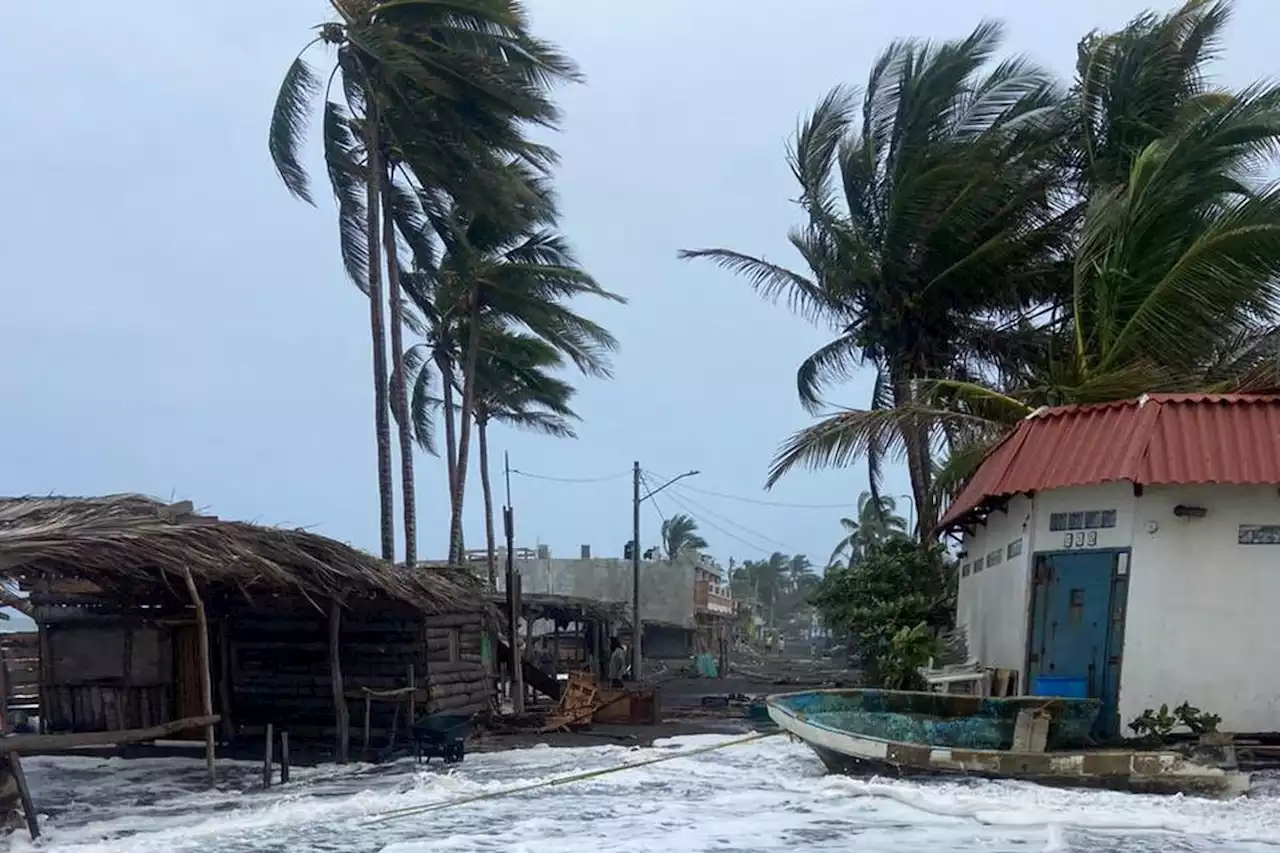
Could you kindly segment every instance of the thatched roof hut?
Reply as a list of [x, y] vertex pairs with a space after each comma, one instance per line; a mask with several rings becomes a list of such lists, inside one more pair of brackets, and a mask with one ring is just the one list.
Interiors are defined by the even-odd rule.
[[197, 718], [220, 717], [224, 741], [261, 735], [268, 723], [302, 737], [334, 737], [339, 757], [346, 757], [351, 717], [366, 733], [395, 726], [396, 704], [369, 702], [371, 695], [392, 696], [418, 710], [480, 711], [489, 707], [493, 696], [489, 636], [494, 611], [479, 580], [464, 571], [445, 568], [407, 570], [315, 533], [223, 520], [195, 512], [190, 502], [171, 504], [138, 495], [114, 495], [97, 498], [57, 497], [0, 499], [0, 578], [18, 583], [40, 631], [40, 717], [48, 729], [61, 732], [144, 731]]
[[336, 597], [383, 595], [406, 603], [428, 614], [486, 609], [479, 582], [465, 571], [442, 568], [410, 571], [389, 567], [378, 558], [345, 544], [311, 532], [223, 520], [195, 513], [189, 501], [171, 505], [142, 495], [120, 494], [101, 497], [28, 497], [0, 499], [0, 576], [18, 580], [72, 576], [110, 586], [119, 583], [182, 587], [187, 569], [199, 582], [232, 586], [249, 595], [270, 589], [290, 589], [321, 602]]

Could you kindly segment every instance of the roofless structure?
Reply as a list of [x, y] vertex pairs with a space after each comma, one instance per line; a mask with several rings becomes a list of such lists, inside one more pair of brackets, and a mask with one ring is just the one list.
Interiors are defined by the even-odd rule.
[[1110, 730], [1118, 733], [1145, 709], [1186, 702], [1222, 716], [1224, 731], [1280, 732], [1280, 671], [1258, 664], [1280, 653], [1275, 604], [1280, 598], [1280, 396], [1222, 395], [1149, 395], [1120, 403], [1044, 409], [1026, 418], [987, 456], [939, 524], [962, 539], [957, 620], [968, 632], [971, 650], [984, 666], [1018, 670], [1023, 691], [1102, 698]]
[[377, 731], [392, 726], [399, 703], [369, 702], [370, 694], [402, 693], [411, 710], [479, 711], [488, 708], [493, 695], [490, 669], [481, 652], [490, 612], [478, 582], [463, 572], [444, 569], [400, 570], [342, 543], [311, 533], [222, 520], [196, 513], [189, 502], [170, 505], [134, 494], [95, 498], [21, 498], [0, 500], [0, 578], [20, 586], [39, 629], [41, 729], [48, 733], [121, 733], [175, 729], [195, 719], [208, 726], [209, 742], [261, 737], [269, 723], [296, 736], [327, 741], [340, 761], [348, 757], [350, 728]]

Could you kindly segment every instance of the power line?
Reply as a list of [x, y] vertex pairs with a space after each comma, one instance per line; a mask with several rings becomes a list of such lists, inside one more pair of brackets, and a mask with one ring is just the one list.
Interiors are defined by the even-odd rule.
[[[752, 498], [704, 489], [685, 483], [680, 487], [700, 494], [757, 505], [784, 508], [807, 509], [850, 509], [854, 506], [849, 503], [821, 504], [790, 503]], [[651, 473], [659, 474], [655, 471]]]
[[586, 478], [575, 478], [561, 477], [531, 473], [512, 468], [509, 473], [529, 478], [548, 481], [570, 483], [596, 483], [619, 479], [632, 475], [630, 471], [598, 477]]
[[[760, 533], [749, 527], [741, 524], [698, 503], [687, 495], [682, 494], [681, 497], [689, 504], [695, 507], [700, 511], [734, 527], [744, 531], [760, 540], [771, 544], [793, 554], [803, 553], [800, 550]], [[673, 492], [676, 488], [683, 489], [688, 488], [683, 485], [673, 488]]]
[[757, 544], [750, 542], [707, 519], [701, 517], [675, 495], [670, 495], [673, 501], [684, 509], [691, 517], [724, 535], [762, 554], [768, 555], [772, 553], [771, 549], [761, 547]]

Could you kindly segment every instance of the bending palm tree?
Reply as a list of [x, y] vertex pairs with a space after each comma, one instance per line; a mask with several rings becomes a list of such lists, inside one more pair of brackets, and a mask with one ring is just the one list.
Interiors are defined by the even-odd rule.
[[486, 559], [490, 588], [496, 588], [496, 542], [489, 462], [488, 427], [492, 422], [560, 438], [577, 438], [570, 421], [580, 420], [569, 404], [576, 389], [549, 373], [563, 367], [563, 359], [555, 349], [539, 338], [498, 330], [486, 331], [482, 335], [481, 354], [476, 366], [476, 387], [472, 410], [477, 432], [477, 447], [486, 526]]
[[698, 528], [696, 520], [686, 514], [679, 513], [663, 521], [661, 528], [661, 537], [668, 562], [675, 562], [682, 553], [699, 551], [708, 547], [706, 540], [697, 532]]
[[[484, 334], [473, 335], [467, 330], [493, 326], [524, 330], [551, 346], [587, 375], [610, 376], [609, 353], [616, 349], [616, 339], [604, 328], [567, 308], [567, 301], [585, 294], [622, 302], [622, 298], [602, 288], [579, 265], [564, 238], [554, 231], [555, 213], [550, 193], [532, 180], [530, 197], [540, 199], [525, 210], [526, 219], [517, 226], [480, 215], [455, 206], [440, 217], [437, 227], [446, 246], [438, 257], [419, 259], [421, 270], [410, 277], [409, 295], [424, 318], [423, 327], [433, 363], [440, 372], [444, 394], [446, 453], [451, 495], [450, 560], [460, 560], [463, 548], [461, 523], [470, 439], [471, 417], [464, 417], [455, 425], [455, 412], [473, 412], [477, 371]], [[454, 388], [461, 388], [459, 404], [454, 406]]]
[[[1057, 214], [1058, 172], [1049, 168], [1055, 149], [1058, 93], [1047, 74], [1021, 60], [1006, 60], [983, 73], [999, 44], [1000, 27], [985, 23], [965, 39], [934, 45], [905, 41], [894, 43], [874, 64], [861, 102], [845, 87], [832, 91], [800, 127], [788, 161], [801, 186], [805, 222], [789, 238], [810, 271], [804, 275], [751, 256], [724, 249], [688, 251], [682, 257], [704, 257], [745, 276], [766, 297], [784, 297], [801, 314], [833, 325], [839, 336], [803, 362], [796, 378], [801, 401], [811, 412], [822, 410], [824, 386], [866, 363], [877, 370], [869, 410], [845, 410], [790, 438], [774, 457], [769, 485], [798, 465], [844, 465], [860, 454], [868, 457], [872, 493], [877, 495], [884, 456], [899, 453], [906, 457], [922, 531], [930, 528], [937, 513], [932, 500], [932, 447], [927, 428], [929, 413], [918, 399], [912, 381], [919, 376], [970, 376], [982, 365], [1000, 361], [1007, 355], [993, 346], [1003, 340], [994, 334], [1011, 307], [1043, 302], [1054, 249], [1061, 245], [1065, 224]], [[896, 418], [894, 431], [878, 430], [859, 443], [848, 439], [894, 408], [917, 411], [914, 419]]]
[[[394, 221], [403, 228], [406, 215], [395, 202], [409, 197], [394, 181], [397, 170], [408, 186], [433, 198], [454, 197], [486, 205], [501, 197], [488, 175], [513, 154], [544, 165], [553, 158], [548, 150], [524, 140], [522, 129], [527, 122], [553, 124], [558, 115], [545, 94], [549, 83], [576, 77], [572, 64], [549, 46], [528, 36], [528, 21], [516, 0], [475, 0], [464, 5], [446, 0], [333, 0], [340, 20], [325, 24], [289, 68], [278, 95], [269, 133], [269, 150], [286, 187], [299, 198], [312, 203], [307, 175], [299, 154], [314, 98], [324, 89], [324, 146], [327, 171], [338, 205], [342, 254], [349, 275], [369, 296], [373, 357], [382, 557], [395, 559], [388, 395], [381, 280], [382, 252], [387, 253], [394, 363], [402, 355]], [[401, 432], [401, 458], [405, 505], [406, 561], [416, 559], [412, 459], [407, 432]], [[320, 42], [336, 49], [337, 60], [325, 86], [302, 56]], [[408, 422], [403, 384], [390, 388], [394, 408], [402, 424]], [[343, 95], [341, 103], [330, 96], [336, 82]]]
[[857, 502], [857, 520], [842, 517], [839, 522], [847, 535], [837, 544], [828, 561], [828, 567], [839, 565], [843, 559], [852, 567], [866, 552], [868, 547], [891, 536], [906, 535], [907, 521], [896, 513], [896, 500], [885, 495], [874, 499], [869, 491], [862, 491]]

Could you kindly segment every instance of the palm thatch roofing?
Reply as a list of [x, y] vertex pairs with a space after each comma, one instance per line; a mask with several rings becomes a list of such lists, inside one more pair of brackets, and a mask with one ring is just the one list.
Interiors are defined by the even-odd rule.
[[276, 589], [299, 592], [320, 606], [320, 600], [355, 596], [392, 598], [429, 613], [488, 610], [480, 585], [466, 571], [442, 568], [409, 571], [394, 567], [354, 547], [314, 533], [224, 520], [196, 513], [189, 502], [170, 504], [134, 493], [97, 497], [36, 497], [0, 498], [0, 577], [19, 581], [39, 576], [82, 579], [110, 590], [113, 584], [130, 583], [182, 588], [187, 570], [198, 583], [236, 587], [246, 593]]
[[[581, 621], [611, 622], [629, 624], [629, 607], [625, 602], [605, 601], [581, 597], [539, 593], [522, 593], [520, 597], [524, 616], [536, 619], [554, 619], [559, 624]], [[496, 605], [506, 604], [506, 593], [490, 593], [489, 598]]]

